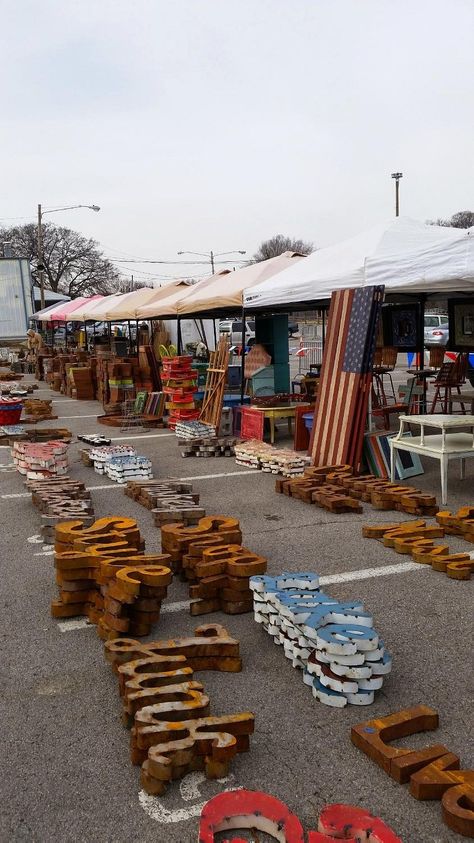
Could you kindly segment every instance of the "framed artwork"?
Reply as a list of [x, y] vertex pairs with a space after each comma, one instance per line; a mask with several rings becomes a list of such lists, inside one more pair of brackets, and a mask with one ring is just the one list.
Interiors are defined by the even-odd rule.
[[[395, 475], [397, 479], [403, 480], [407, 478], [419, 475], [424, 473], [424, 471], [420, 458], [417, 453], [405, 451], [397, 450], [395, 452]], [[406, 432], [403, 436], [403, 438], [412, 436], [411, 432]]]
[[[379, 477], [388, 479], [390, 475], [390, 449], [389, 440], [398, 434], [394, 432], [381, 431], [366, 433], [364, 437], [364, 447], [363, 452], [369, 472]], [[425, 473], [418, 454], [406, 451], [395, 450], [395, 480], [399, 481], [415, 476]], [[412, 434], [408, 431], [403, 435], [410, 438]]]
[[412, 304], [394, 305], [388, 305], [384, 307], [382, 311], [383, 317], [383, 327], [384, 345], [393, 347], [407, 351], [415, 351], [419, 349], [422, 343], [422, 339], [420, 336], [420, 306], [417, 302]]
[[449, 346], [452, 351], [463, 351], [474, 350], [474, 298], [465, 298], [463, 299], [453, 299], [448, 302], [449, 324]]

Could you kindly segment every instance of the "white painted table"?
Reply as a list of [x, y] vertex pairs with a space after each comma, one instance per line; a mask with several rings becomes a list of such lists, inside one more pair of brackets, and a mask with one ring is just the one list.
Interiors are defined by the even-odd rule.
[[[465, 475], [465, 458], [474, 458], [474, 415], [428, 414], [430, 415], [399, 415], [400, 427], [397, 436], [390, 438], [391, 480], [395, 481], [395, 449], [403, 450], [438, 459], [440, 464], [442, 504], [447, 505], [447, 482], [448, 464], [451, 459], [461, 459], [461, 480]], [[418, 425], [420, 429], [420, 436], [404, 436], [407, 432], [407, 425]], [[440, 429], [440, 434], [425, 433], [425, 427]], [[463, 431], [462, 428], [470, 428], [470, 432]]]

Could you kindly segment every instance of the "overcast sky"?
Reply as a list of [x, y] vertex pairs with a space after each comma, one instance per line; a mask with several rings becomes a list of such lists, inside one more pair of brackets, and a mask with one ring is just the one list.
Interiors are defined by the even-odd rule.
[[[178, 250], [255, 250], [261, 240], [280, 232], [326, 246], [391, 217], [394, 211], [393, 171], [402, 170], [401, 213], [423, 220], [474, 207], [473, 145], [474, 115], [474, 0], [132, 0], [0, 0], [2, 92], [0, 225], [14, 221], [3, 218], [33, 216], [38, 202], [46, 206], [95, 202], [103, 209], [98, 214], [85, 210], [59, 213], [49, 218], [100, 240], [109, 256], [173, 260]], [[120, 265], [141, 278], [205, 272], [205, 267]]]

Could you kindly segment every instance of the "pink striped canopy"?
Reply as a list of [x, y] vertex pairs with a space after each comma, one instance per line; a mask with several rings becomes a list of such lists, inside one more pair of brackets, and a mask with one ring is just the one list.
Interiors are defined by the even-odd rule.
[[67, 322], [71, 314], [80, 307], [87, 303], [104, 298], [103, 296], [98, 294], [90, 297], [79, 297], [70, 301], [62, 302], [55, 308], [45, 315], [44, 321], [51, 322]]

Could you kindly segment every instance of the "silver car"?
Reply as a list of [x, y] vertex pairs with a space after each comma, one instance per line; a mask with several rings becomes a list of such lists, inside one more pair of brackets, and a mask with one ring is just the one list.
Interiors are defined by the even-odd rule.
[[[230, 344], [240, 346], [242, 343], [242, 320], [224, 320], [219, 323], [219, 333], [228, 335]], [[245, 342], [249, 347], [255, 343], [255, 320], [247, 320], [245, 330]]]
[[446, 346], [449, 336], [449, 320], [447, 315], [441, 314], [437, 314], [425, 313], [424, 320], [424, 342], [425, 346], [436, 345]]

